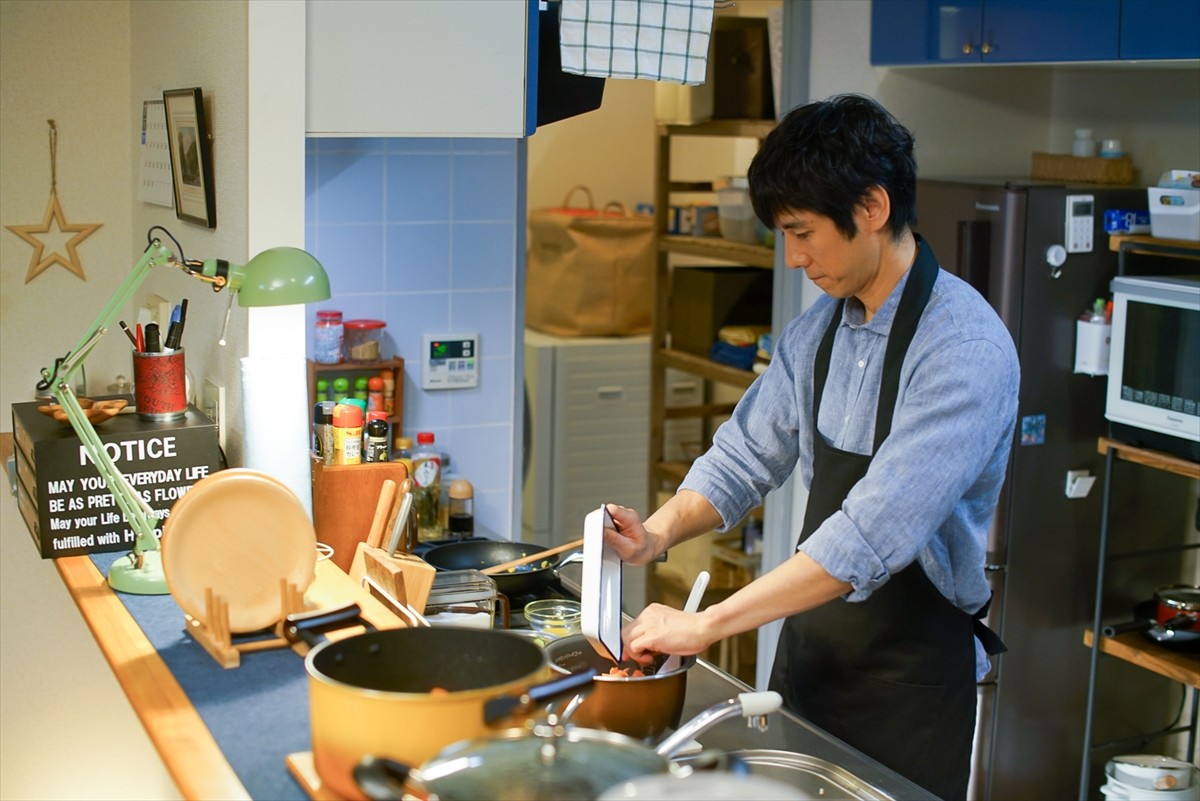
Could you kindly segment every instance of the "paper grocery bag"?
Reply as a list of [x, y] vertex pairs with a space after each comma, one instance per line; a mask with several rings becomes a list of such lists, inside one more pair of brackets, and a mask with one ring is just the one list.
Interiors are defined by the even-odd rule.
[[[610, 203], [602, 210], [596, 210], [588, 187], [577, 186], [569, 190], [561, 207], [536, 210], [530, 213], [526, 281], [526, 326], [556, 336], [596, 336], [645, 334], [650, 331], [654, 289], [655, 237], [653, 218], [647, 215], [630, 215], [620, 203]], [[570, 206], [572, 196], [580, 190], [587, 196], [587, 207]]]

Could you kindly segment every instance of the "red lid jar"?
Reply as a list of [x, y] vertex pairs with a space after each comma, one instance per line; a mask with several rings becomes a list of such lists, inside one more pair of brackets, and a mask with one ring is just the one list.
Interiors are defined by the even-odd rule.
[[347, 320], [344, 324], [345, 354], [348, 361], [360, 363], [366, 363], [378, 361], [381, 357], [383, 332], [386, 326], [385, 322], [379, 320], [365, 319]]

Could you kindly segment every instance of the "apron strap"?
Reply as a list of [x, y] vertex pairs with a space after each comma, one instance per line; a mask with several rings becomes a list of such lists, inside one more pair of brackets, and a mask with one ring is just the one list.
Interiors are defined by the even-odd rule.
[[973, 616], [973, 633], [980, 641], [986, 653], [991, 657], [1005, 652], [1009, 649], [998, 635], [982, 622], [989, 612], [990, 605], [994, 597], [994, 592], [988, 600]]

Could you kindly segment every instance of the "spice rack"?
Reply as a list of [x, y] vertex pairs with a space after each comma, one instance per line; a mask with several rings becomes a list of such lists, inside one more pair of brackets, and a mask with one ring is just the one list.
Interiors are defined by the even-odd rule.
[[374, 376], [390, 370], [394, 378], [393, 414], [387, 418], [395, 438], [403, 431], [404, 371], [405, 360], [399, 357], [371, 362], [352, 362], [344, 361], [332, 364], [318, 363], [311, 359], [307, 360], [308, 399], [310, 412], [317, 401], [316, 390], [316, 381], [319, 376], [346, 377], [351, 381], [360, 376]]

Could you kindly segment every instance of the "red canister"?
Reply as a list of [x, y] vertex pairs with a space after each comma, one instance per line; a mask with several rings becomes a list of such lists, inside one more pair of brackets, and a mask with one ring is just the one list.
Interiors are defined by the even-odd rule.
[[[1200, 632], [1200, 587], [1187, 585], [1171, 585], [1158, 589], [1155, 594], [1157, 623], [1161, 626], [1165, 626], [1170, 622], [1170, 628], [1179, 631], [1193, 631]], [[1185, 621], [1190, 618], [1190, 625]]]
[[180, 349], [170, 352], [133, 352], [134, 395], [138, 415], [141, 419], [159, 422], [179, 420], [185, 417], [187, 409], [186, 376], [184, 351]]

